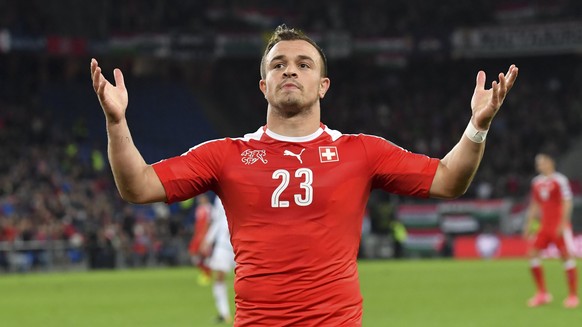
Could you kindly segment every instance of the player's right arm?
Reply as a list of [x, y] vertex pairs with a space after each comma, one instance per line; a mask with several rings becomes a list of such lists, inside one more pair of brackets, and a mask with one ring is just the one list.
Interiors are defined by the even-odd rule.
[[538, 203], [532, 198], [530, 201], [530, 203], [526, 212], [526, 217], [522, 232], [522, 234], [523, 238], [528, 239], [532, 231], [532, 225], [535, 219], [536, 220], [538, 216], [539, 218], [539, 212], [540, 212]]
[[147, 164], [133, 142], [125, 115], [128, 103], [128, 95], [121, 70], [114, 69], [115, 86], [105, 79], [96, 59], [91, 59], [91, 75], [93, 86], [105, 115], [108, 140], [108, 156], [116, 185], [121, 196], [124, 200], [134, 203], [147, 203], [165, 201], [166, 197], [165, 191], [159, 179], [152, 166]]

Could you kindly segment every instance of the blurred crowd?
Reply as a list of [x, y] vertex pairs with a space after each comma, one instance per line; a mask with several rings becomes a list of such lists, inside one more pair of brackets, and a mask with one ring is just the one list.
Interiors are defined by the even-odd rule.
[[[52, 57], [41, 54], [0, 53], [0, 244], [22, 241], [64, 240], [74, 251], [68, 252], [71, 260], [85, 260], [93, 267], [138, 266], [150, 264], [179, 264], [185, 260], [183, 250], [192, 231], [194, 200], [174, 205], [134, 206], [119, 199], [107, 162], [103, 121], [67, 120], [47, 108], [42, 93], [48, 86], [76, 84], [90, 89], [89, 57]], [[458, 141], [470, 116], [470, 101], [477, 71], [483, 68], [488, 74], [488, 82], [514, 62], [520, 66], [520, 77], [493, 125], [483, 163], [466, 197], [489, 198], [509, 197], [519, 200], [526, 196], [533, 171], [533, 157], [540, 148], [550, 148], [559, 153], [566, 153], [582, 122], [582, 68], [578, 55], [569, 55], [484, 59], [456, 59], [439, 56], [380, 62], [364, 56], [333, 59], [328, 63], [332, 87], [322, 104], [324, 124], [347, 133], [369, 133], [382, 136], [409, 150], [440, 158]], [[353, 36], [366, 37], [438, 32], [462, 26], [534, 20], [569, 19], [582, 16], [582, 5], [576, 1], [510, 1], [498, 6], [488, 1], [461, 2], [389, 1], [278, 2], [275, 8], [270, 1], [170, 1], [166, 0], [77, 2], [73, 1], [33, 1], [29, 3], [0, 0], [0, 28], [23, 34], [77, 34], [97, 38], [113, 33], [136, 33], [170, 31], [195, 33], [238, 32], [264, 32], [283, 22], [307, 31], [346, 30]], [[225, 124], [215, 127], [228, 136], [239, 136], [263, 124], [266, 104], [258, 86], [258, 58], [229, 58], [200, 63], [166, 62], [144, 78], [185, 83], [195, 90], [201, 101]], [[138, 59], [124, 56], [122, 64], [129, 76], [138, 65]], [[30, 254], [27, 266], [42, 265], [42, 255]], [[8, 267], [7, 251], [0, 250], [0, 267]], [[199, 69], [205, 72], [193, 79], [186, 71]], [[67, 19], [54, 19], [57, 12], [71, 17]], [[86, 98], [87, 104], [96, 105], [97, 99]], [[507, 13], [522, 13], [510, 20]], [[97, 136], [89, 131], [96, 129], [102, 132]], [[78, 110], [68, 106], [63, 112]], [[65, 6], [76, 10], [61, 10]]]
[[582, 13], [582, 4], [574, 0], [510, 0], [498, 1], [476, 0], [469, 2], [450, 0], [435, 1], [415, 0], [394, 0], [390, 1], [374, 0], [358, 1], [354, 0], [332, 1], [283, 1], [253, 0], [249, 1], [215, 0], [184, 1], [180, 0], [131, 0], [123, 1], [107, 0], [84, 3], [72, 0], [61, 0], [48, 2], [40, 0], [31, 0], [24, 2], [0, 0], [0, 27], [6, 27], [20, 33], [43, 34], [60, 34], [76, 36], [106, 37], [113, 33], [128, 34], [166, 31], [204, 33], [231, 32], [261, 32], [283, 22], [314, 32], [332, 30], [349, 30], [354, 36], [363, 37], [386, 36], [421, 33], [438, 33], [462, 26], [475, 26], [495, 23], [500, 21], [511, 24], [529, 22], [578, 19]]
[[6, 269], [17, 261], [19, 271], [45, 267], [48, 257], [58, 254], [47, 251], [59, 243], [59, 255], [65, 256], [62, 260], [72, 263], [87, 262], [90, 268], [111, 268], [121, 266], [144, 266], [154, 264], [176, 265], [184, 262], [182, 250], [191, 230], [193, 201], [183, 202], [171, 207], [161, 204], [153, 206], [138, 206], [129, 204], [121, 200], [116, 190], [102, 147], [85, 137], [82, 126], [67, 126], [33, 109], [35, 105], [27, 104], [16, 105], [0, 101], [0, 139], [2, 143], [0, 154], [0, 267]]

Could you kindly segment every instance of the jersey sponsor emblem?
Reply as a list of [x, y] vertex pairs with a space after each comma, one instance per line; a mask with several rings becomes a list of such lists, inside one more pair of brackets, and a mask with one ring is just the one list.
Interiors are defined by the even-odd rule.
[[283, 154], [285, 155], [283, 156], [293, 156], [297, 158], [301, 164], [303, 163], [301, 157], [302, 154], [305, 149], [304, 147], [300, 152], [299, 154], [296, 154], [289, 150], [285, 150]]
[[320, 146], [319, 149], [320, 162], [322, 163], [331, 162], [335, 162], [339, 161], [339, 154], [337, 149], [336, 146]]
[[250, 150], [248, 149], [241, 153], [242, 158], [241, 160], [244, 164], [249, 165], [256, 163], [257, 161], [261, 161], [264, 165], [265, 164], [269, 161], [265, 159], [266, 154], [266, 150]]

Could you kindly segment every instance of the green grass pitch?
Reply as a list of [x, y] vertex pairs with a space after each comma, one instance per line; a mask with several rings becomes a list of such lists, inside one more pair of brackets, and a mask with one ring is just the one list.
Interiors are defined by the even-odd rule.
[[[402, 261], [360, 261], [361, 288], [364, 298], [364, 327], [399, 326], [488, 326], [578, 326], [582, 321], [582, 308], [571, 310], [563, 309], [561, 302], [566, 295], [566, 284], [561, 262], [547, 259], [544, 264], [548, 287], [554, 296], [554, 302], [542, 308], [526, 308], [525, 301], [534, 291], [526, 260], [469, 261], [439, 260], [406, 260]], [[169, 326], [174, 327], [187, 326], [204, 327], [214, 325], [215, 312], [210, 288], [197, 285], [195, 268], [171, 268], [163, 269], [129, 270], [92, 272], [36, 273], [21, 275], [0, 275], [0, 327], [61, 327], [76, 326], [90, 327]]]

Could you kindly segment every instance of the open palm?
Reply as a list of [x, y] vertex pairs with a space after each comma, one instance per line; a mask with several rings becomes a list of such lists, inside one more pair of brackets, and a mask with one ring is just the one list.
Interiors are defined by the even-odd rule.
[[485, 72], [481, 71], [478, 72], [476, 80], [476, 85], [472, 99], [471, 104], [475, 126], [482, 130], [488, 130], [492, 120], [495, 116], [500, 108], [508, 92], [513, 86], [518, 74], [518, 69], [515, 65], [511, 65], [508, 70], [507, 74], [500, 73], [498, 76], [499, 78], [499, 82], [493, 80], [491, 89], [485, 89], [486, 76]]
[[92, 58], [91, 65], [91, 75], [93, 83], [93, 87], [98, 97], [99, 101], [108, 121], [113, 122], [117, 122], [121, 120], [125, 117], [125, 113], [128, 103], [128, 94], [124, 82], [123, 74], [120, 69], [115, 69], [114, 72], [115, 86], [105, 79], [96, 60]]

